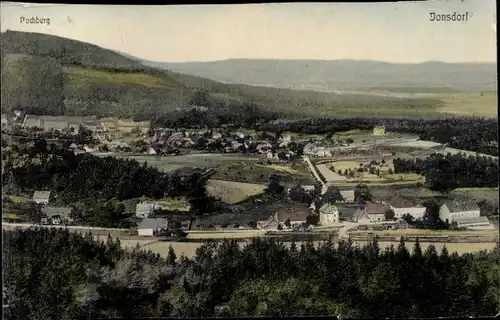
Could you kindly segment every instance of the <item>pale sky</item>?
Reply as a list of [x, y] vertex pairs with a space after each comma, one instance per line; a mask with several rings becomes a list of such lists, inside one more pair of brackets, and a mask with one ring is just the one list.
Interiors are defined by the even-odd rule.
[[[233, 58], [266, 59], [313, 59], [328, 60], [347, 59], [413, 63], [428, 61], [463, 62], [496, 62], [496, 0], [432, 0], [427, 2], [397, 3], [330, 3], [261, 4], [188, 6], [163, 6], [49, 5], [26, 5], [2, 2], [1, 9], [1, 31], [12, 30], [45, 33], [74, 39], [121, 51], [143, 59], [165, 62], [204, 61], [223, 60]], [[443, 13], [473, 13], [468, 22], [430, 22], [430, 12]], [[51, 18], [50, 25], [40, 24], [27, 25], [20, 22], [21, 17]]]

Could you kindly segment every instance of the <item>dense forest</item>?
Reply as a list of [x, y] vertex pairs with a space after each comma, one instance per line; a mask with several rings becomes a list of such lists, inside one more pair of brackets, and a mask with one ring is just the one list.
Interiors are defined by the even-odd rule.
[[14, 193], [31, 193], [35, 190], [51, 190], [56, 193], [59, 199], [66, 203], [71, 203], [83, 199], [100, 199], [107, 200], [116, 199], [120, 200], [138, 198], [144, 196], [158, 199], [167, 196], [183, 196], [194, 199], [205, 195], [205, 185], [207, 178], [202, 169], [194, 169], [179, 170], [169, 173], [161, 172], [145, 163], [141, 164], [134, 160], [111, 157], [100, 157], [87, 154], [75, 155], [72, 151], [56, 148], [47, 148], [46, 144], [39, 144], [35, 143], [34, 147], [27, 150], [28, 154], [12, 154], [7, 157], [2, 178], [3, 187]]
[[395, 173], [415, 173], [422, 174], [425, 178], [425, 183], [426, 187], [432, 190], [443, 191], [448, 191], [456, 188], [473, 187], [498, 187], [499, 181], [499, 172], [498, 159], [484, 156], [466, 156], [462, 154], [457, 154], [453, 155], [449, 153], [447, 155], [439, 154], [434, 154], [425, 159], [404, 159], [398, 158], [393, 160], [394, 170]]
[[137, 248], [131, 252], [122, 249], [119, 240], [96, 241], [91, 234], [83, 235], [62, 230], [42, 229], [3, 231], [3, 280], [4, 315], [6, 319], [56, 319], [169, 316], [173, 317], [316, 316], [332, 315], [347, 318], [420, 318], [431, 317], [490, 316], [497, 313], [499, 297], [498, 246], [494, 251], [460, 255], [448, 252], [445, 247], [439, 254], [432, 244], [424, 251], [417, 241], [411, 254], [402, 241], [396, 248], [380, 249], [376, 238], [364, 247], [355, 246], [349, 241], [342, 241], [337, 247], [329, 240], [317, 246], [310, 242], [286, 245], [282, 241], [255, 239], [241, 247], [235, 240], [206, 244], [198, 249], [194, 258], [179, 257], [171, 249], [166, 258]]
[[493, 118], [487, 119], [475, 117], [467, 117], [455, 118], [451, 117], [433, 118], [424, 118], [416, 119], [400, 117], [392, 117], [394, 118], [373, 116], [371, 117], [333, 117], [315, 118], [293, 121], [279, 121], [269, 122], [257, 127], [261, 130], [265, 130], [275, 132], [283, 132], [287, 131], [314, 134], [332, 133], [359, 129], [362, 130], [372, 130], [374, 126], [384, 125], [387, 132], [393, 132], [413, 134], [418, 134], [421, 140], [434, 141], [441, 143], [447, 143], [449, 147], [460, 149], [469, 150], [491, 155], [498, 156], [498, 120]]

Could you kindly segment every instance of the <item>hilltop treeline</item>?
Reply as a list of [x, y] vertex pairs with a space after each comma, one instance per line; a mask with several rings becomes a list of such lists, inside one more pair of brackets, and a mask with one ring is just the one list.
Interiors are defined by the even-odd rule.
[[256, 238], [242, 248], [236, 241], [206, 244], [197, 250], [195, 258], [177, 257], [171, 248], [166, 258], [137, 249], [130, 253], [122, 249], [119, 240], [108, 239], [105, 243], [94, 240], [92, 235], [82, 235], [65, 230], [45, 229], [28, 229], [3, 232], [3, 254], [4, 304], [10, 306], [4, 310], [5, 319], [55, 319], [128, 317], [173, 317], [318, 316], [341, 316], [345, 318], [412, 318], [495, 315], [498, 307], [498, 250], [460, 256], [443, 249], [440, 254], [432, 244], [424, 251], [417, 242], [411, 255], [402, 241], [397, 248], [380, 249], [376, 240], [361, 248], [343, 240], [338, 247], [328, 240], [317, 246], [309, 242], [298, 246], [293, 243], [289, 246], [271, 239], [264, 240]]
[[120, 159], [113, 157], [99, 157], [86, 154], [75, 155], [73, 152], [62, 149], [52, 148], [48, 150], [42, 145], [36, 145], [34, 149], [27, 150], [28, 154], [7, 157], [3, 174], [3, 186], [18, 193], [30, 193], [36, 190], [52, 190], [66, 203], [76, 202], [84, 198], [103, 199], [116, 199], [120, 200], [143, 197], [162, 198], [166, 196], [183, 196], [195, 198], [202, 195], [206, 181], [202, 171], [198, 169], [191, 169], [187, 171], [175, 171], [171, 173], [163, 173], [145, 163], [141, 165], [138, 161], [127, 159]]
[[404, 159], [398, 158], [393, 160], [394, 173], [413, 173], [422, 174], [425, 178], [425, 183], [426, 187], [432, 190], [445, 191], [463, 187], [497, 187], [499, 183], [499, 166], [498, 159], [484, 156], [466, 156], [462, 154], [457, 154], [453, 155], [449, 153], [447, 155], [439, 154], [434, 154], [425, 159]]
[[370, 118], [366, 117], [338, 118], [331, 117], [307, 119], [294, 121], [277, 121], [259, 126], [259, 130], [278, 131], [283, 132], [288, 131], [315, 134], [332, 133], [358, 129], [363, 130], [370, 130], [375, 126], [384, 125], [387, 131], [402, 133], [417, 134], [423, 140], [435, 141], [441, 143], [447, 143], [450, 147], [467, 150], [498, 156], [498, 120], [491, 118], [487, 119], [475, 117], [428, 119], [423, 118], [419, 119], [405, 118], [387, 118], [374, 116]]

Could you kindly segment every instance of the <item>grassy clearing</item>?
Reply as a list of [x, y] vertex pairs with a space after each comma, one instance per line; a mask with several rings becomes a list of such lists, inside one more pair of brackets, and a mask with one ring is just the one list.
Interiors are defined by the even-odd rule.
[[492, 190], [488, 190], [487, 188], [477, 188], [475, 191], [474, 188], [467, 188], [466, 190], [456, 189], [452, 191], [451, 192], [452, 195], [458, 195], [471, 197], [477, 201], [486, 200], [495, 203], [499, 204], [499, 197], [498, 188], [492, 188]]
[[[420, 175], [412, 173], [402, 174], [389, 174], [389, 170], [393, 168], [392, 161], [388, 160], [383, 166], [376, 166], [380, 171], [380, 176], [366, 172], [355, 172], [354, 178], [341, 182], [341, 184], [346, 185], [360, 183], [364, 183], [376, 185], [385, 184], [392, 184], [392, 185], [424, 182], [424, 177]], [[347, 170], [351, 169], [355, 170], [360, 167], [361, 164], [365, 164], [368, 162], [354, 161], [337, 161], [326, 164], [330, 170], [333, 168], [335, 172]]]
[[261, 165], [257, 164], [257, 166], [260, 166], [278, 171], [280, 172], [292, 174], [297, 174], [300, 173], [296, 170], [290, 167], [279, 165], [274, 164], [270, 165]]
[[443, 102], [444, 106], [438, 109], [439, 112], [455, 114], [456, 115], [469, 115], [489, 117], [498, 117], [497, 103], [498, 104], [497, 92], [492, 91], [488, 92], [469, 92], [438, 95], [438, 98]]
[[157, 204], [163, 208], [164, 210], [179, 211], [189, 211], [190, 207], [189, 203], [185, 197], [181, 197], [177, 198], [167, 198], [160, 200], [156, 200]]
[[214, 180], [210, 179], [207, 184], [207, 191], [209, 195], [219, 198], [225, 203], [232, 204], [240, 202], [245, 200], [249, 197], [257, 195], [263, 193], [267, 185], [261, 184], [253, 184], [230, 181]]
[[23, 203], [28, 201], [29, 199], [26, 197], [21, 196], [9, 195], [8, 198], [14, 202], [17, 203]]
[[155, 77], [154, 76], [140, 73], [114, 72], [109, 72], [73, 66], [65, 66], [64, 70], [68, 79], [70, 86], [80, 87], [81, 86], [89, 86], [93, 84], [101, 84], [105, 83], [110, 84], [125, 84], [140, 85], [149, 88], [169, 88], [173, 86], [173, 84], [169, 83], [163, 79]]
[[227, 161], [216, 168], [215, 172], [212, 176], [213, 179], [248, 183], [260, 183], [267, 184], [269, 181], [269, 176], [273, 174], [281, 175], [281, 181], [287, 183], [310, 184], [314, 184], [315, 182], [311, 175], [307, 173], [303, 173], [296, 170], [296, 172], [284, 172], [274, 168], [248, 161]]

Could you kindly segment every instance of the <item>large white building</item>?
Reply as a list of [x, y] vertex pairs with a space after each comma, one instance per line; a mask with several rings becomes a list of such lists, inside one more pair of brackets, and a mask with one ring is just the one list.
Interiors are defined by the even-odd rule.
[[339, 212], [338, 207], [334, 205], [329, 203], [325, 203], [319, 210], [319, 221], [320, 225], [324, 226], [328, 226], [332, 225], [339, 224], [340, 220], [339, 219]]
[[455, 224], [459, 227], [466, 227], [475, 226], [490, 225], [489, 221], [486, 216], [480, 217], [480, 209], [477, 204], [473, 201], [469, 199], [455, 199], [453, 200], [449, 200], [442, 204], [439, 211], [439, 216], [442, 221], [446, 223]]
[[395, 218], [401, 218], [407, 214], [411, 216], [416, 220], [422, 220], [424, 215], [426, 211], [426, 208], [420, 204], [418, 199], [399, 195], [396, 195], [390, 199], [387, 203], [394, 212], [395, 214]]

